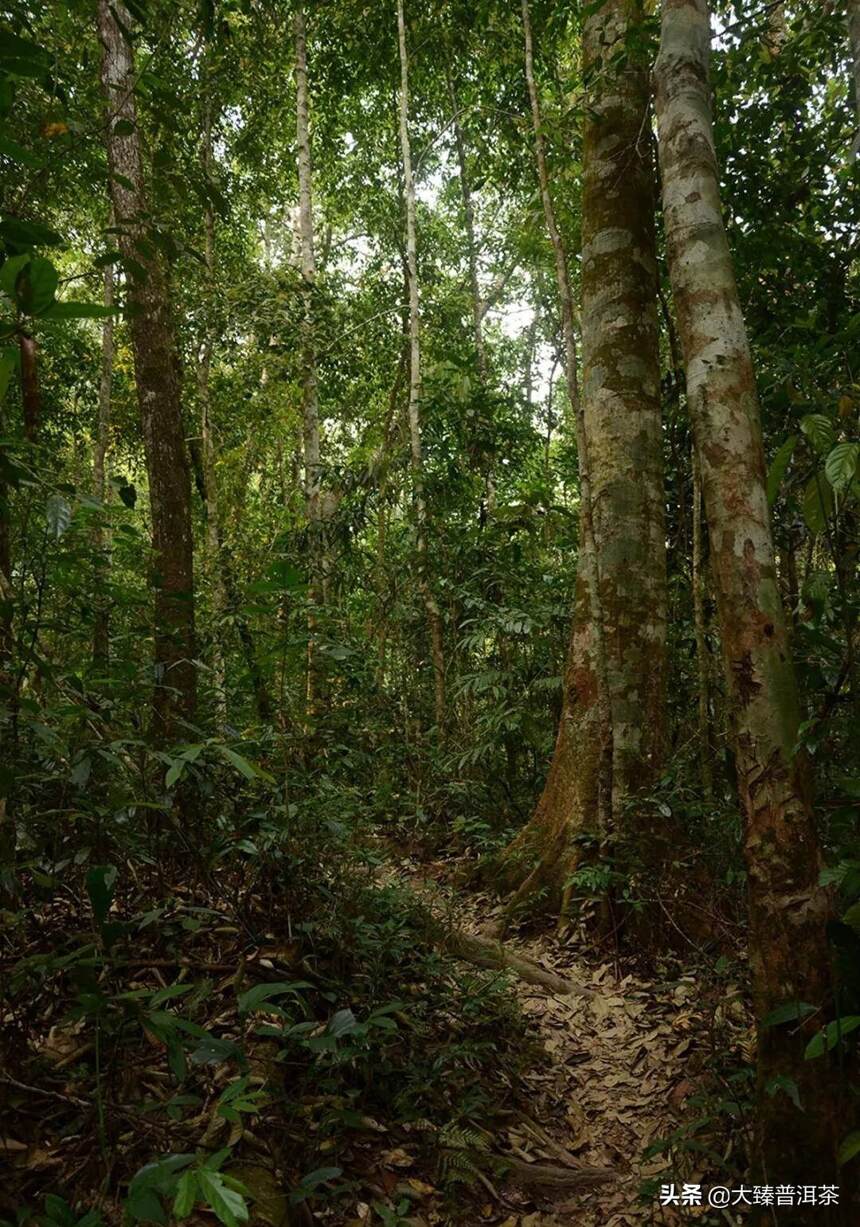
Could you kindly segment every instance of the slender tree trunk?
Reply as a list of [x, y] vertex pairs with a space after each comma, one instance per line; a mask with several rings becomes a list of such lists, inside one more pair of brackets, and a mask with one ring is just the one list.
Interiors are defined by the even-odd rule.
[[166, 272], [161, 258], [147, 237], [148, 203], [134, 93], [134, 62], [131, 48], [117, 21], [130, 28], [132, 20], [122, 3], [98, 0], [98, 31], [103, 50], [102, 77], [109, 117], [107, 142], [112, 200], [122, 256], [143, 268], [145, 276], [128, 280], [129, 320], [149, 486], [155, 575], [153, 737], [162, 742], [177, 736], [181, 722], [192, 719], [196, 705], [193, 560], [189, 470], [183, 430], [177, 356], [168, 299]]
[[467, 247], [473, 321], [473, 332], [479, 377], [484, 383], [488, 373], [486, 352], [483, 335], [483, 304], [481, 296], [478, 269], [478, 253], [475, 230], [474, 211], [468, 168], [465, 140], [459, 117], [459, 103], [454, 80], [449, 71], [447, 76], [453, 119], [453, 126], [458, 162], [459, 179], [463, 208]]
[[[207, 322], [200, 352], [197, 373], [201, 437], [201, 457], [205, 488], [204, 495], [207, 553], [212, 586], [213, 612], [212, 660], [215, 700], [216, 727], [223, 733], [227, 720], [226, 665], [223, 638], [223, 621], [227, 608], [227, 597], [223, 578], [224, 560], [222, 556], [220, 522], [216, 478], [216, 450], [212, 427], [210, 383], [213, 335], [211, 326]], [[211, 302], [214, 298], [215, 224], [213, 209], [207, 204], [204, 215], [204, 251], [206, 292]], [[204, 179], [208, 182], [211, 176], [212, 148], [212, 106], [208, 93], [204, 100], [200, 159]]]
[[38, 436], [41, 408], [37, 363], [37, 349], [35, 339], [28, 333], [21, 331], [19, 335], [19, 341], [24, 432], [27, 442], [34, 444]]
[[[809, 1024], [766, 1027], [763, 1021], [772, 1010], [793, 1001], [826, 1008], [831, 993], [826, 929], [829, 896], [818, 884], [820, 860], [804, 760], [796, 748], [799, 720], [798, 695], [778, 586], [764, 478], [765, 466], [754, 373], [720, 206], [718, 170], [712, 134], [709, 74], [710, 36], [707, 0], [664, 0], [660, 52], [656, 68], [658, 129], [668, 261], [686, 367], [687, 394], [710, 532], [711, 558], [735, 742], [740, 799], [744, 815], [750, 915], [749, 952], [758, 1036], [758, 1092], [755, 1167], [769, 1182], [838, 1183], [835, 1156], [841, 1115], [834, 1084], [823, 1063], [803, 1060], [806, 1032], [821, 1025], [820, 1014]], [[803, 1222], [842, 1222], [839, 1209], [818, 1208]], [[773, 1084], [780, 1076], [794, 1081], [803, 1109]]]
[[847, 0], [847, 11], [846, 15], [850, 63], [852, 75], [856, 124], [856, 133], [852, 150], [855, 156], [860, 155], [860, 0]]
[[666, 591], [653, 210], [653, 169], [647, 135], [649, 96], [647, 68], [629, 52], [620, 70], [614, 61], [644, 12], [635, 0], [609, 0], [587, 16], [583, 33], [584, 73], [591, 86], [584, 136], [583, 257], [583, 398], [577, 390], [573, 299], [565, 250], [557, 227], [550, 189], [534, 69], [528, 3], [523, 0], [526, 62], [542, 201], [554, 253], [562, 318], [563, 355], [580, 463], [581, 539], [573, 629], [565, 675], [563, 711], [556, 746], [546, 785], [535, 815], [502, 859], [505, 871], [521, 856], [539, 862], [514, 895], [514, 902], [539, 885], [557, 892], [575, 862], [572, 836], [587, 828], [605, 834], [617, 822], [626, 797], [652, 780], [661, 763], [664, 746]]
[[422, 392], [420, 350], [420, 320], [417, 251], [416, 201], [408, 126], [409, 101], [408, 62], [403, 0], [397, 0], [398, 39], [401, 73], [399, 100], [399, 125], [406, 221], [410, 356], [408, 412], [414, 501], [416, 520], [416, 542], [419, 584], [428, 622], [434, 678], [434, 699], [436, 724], [440, 735], [444, 732], [446, 711], [442, 617], [430, 583], [427, 535], [428, 531], [428, 517], [425, 497], [420, 408]]
[[697, 663], [698, 725], [700, 779], [705, 800], [711, 801], [713, 794], [713, 776], [711, 760], [710, 713], [710, 681], [706, 640], [706, 625], [704, 601], [705, 593], [705, 573], [703, 561], [702, 489], [699, 464], [694, 448], [692, 459], [693, 480], [692, 487], [692, 592]]
[[324, 605], [325, 593], [324, 526], [321, 481], [322, 476], [315, 329], [314, 324], [316, 271], [312, 203], [312, 168], [309, 129], [309, 104], [305, 21], [303, 4], [298, 3], [294, 15], [295, 65], [297, 131], [297, 160], [299, 187], [298, 234], [299, 260], [303, 286], [302, 359], [304, 478], [305, 505], [309, 538], [309, 566], [310, 570], [306, 699], [308, 716], [313, 716], [318, 710], [320, 685], [318, 644], [318, 611]]
[[[106, 461], [110, 439], [113, 365], [114, 359], [114, 316], [108, 315], [102, 323], [101, 354], [101, 369], [99, 389], [97, 431], [94, 452], [93, 475], [95, 494], [101, 505], [100, 517], [95, 531], [93, 544], [96, 561], [96, 588], [93, 636], [93, 665], [96, 670], [104, 672], [109, 663], [110, 605], [107, 593], [107, 586], [110, 570], [111, 540], [110, 528], [106, 521], [110, 488], [106, 479]], [[104, 270], [104, 305], [112, 308], [114, 296], [114, 269], [109, 263]]]

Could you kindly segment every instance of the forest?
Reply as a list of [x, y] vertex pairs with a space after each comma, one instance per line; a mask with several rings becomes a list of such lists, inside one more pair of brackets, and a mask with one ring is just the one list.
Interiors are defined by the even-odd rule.
[[631, 1227], [688, 1223], [855, 1227], [860, 1221], [860, 266], [860, 0], [0, 0], [0, 1227], [311, 1227]]

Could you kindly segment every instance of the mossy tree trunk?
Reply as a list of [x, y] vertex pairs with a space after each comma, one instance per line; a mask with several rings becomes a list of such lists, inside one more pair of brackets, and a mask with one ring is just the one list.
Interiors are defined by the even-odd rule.
[[[767, 1026], [764, 1019], [779, 1006], [800, 1001], [825, 1010], [831, 993], [827, 937], [828, 895], [819, 884], [820, 857], [805, 765], [797, 746], [800, 706], [776, 570], [765, 482], [765, 465], [754, 372], [720, 205], [718, 171], [712, 131], [709, 73], [710, 36], [707, 0], [664, 0], [660, 51], [656, 69], [658, 127], [668, 262], [686, 368], [687, 397], [700, 467], [711, 550], [711, 561], [735, 745], [749, 891], [749, 952], [755, 1013], [758, 1022], [756, 1172], [769, 1182], [838, 1183], [835, 1159], [841, 1113], [834, 1084], [822, 1062], [804, 1061], [805, 1031], [819, 1027], [821, 1014], [806, 1025]], [[803, 1221], [842, 1222], [838, 1208], [817, 1210]], [[780, 1090], [773, 1079], [792, 1079], [802, 1107]]]
[[193, 719], [196, 701], [193, 559], [190, 474], [183, 428], [177, 356], [163, 258], [148, 236], [149, 206], [135, 99], [135, 68], [131, 45], [120, 24], [129, 30], [134, 22], [123, 4], [98, 0], [98, 32], [102, 47], [102, 83], [107, 103], [107, 149], [111, 173], [110, 188], [121, 252], [130, 265], [142, 266], [144, 276], [131, 277], [128, 284], [129, 321], [149, 487], [155, 579], [154, 628], [155, 677], [152, 732], [157, 741], [169, 741], [180, 733], [183, 722]]
[[564, 365], [579, 453], [581, 525], [574, 619], [565, 672], [562, 717], [545, 789], [532, 819], [503, 855], [500, 868], [503, 884], [518, 886], [513, 903], [542, 888], [553, 903], [561, 899], [576, 858], [575, 837], [587, 831], [603, 837], [620, 819], [627, 798], [652, 780], [661, 762], [664, 741], [666, 586], [653, 207], [653, 167], [648, 132], [649, 92], [647, 65], [627, 48], [631, 33], [644, 21], [643, 4], [629, 0], [609, 0], [587, 15], [583, 35], [583, 64], [589, 95], [584, 128], [582, 398], [578, 395], [573, 300], [566, 255], [553, 210], [534, 74], [529, 11], [523, 0], [527, 75], [531, 99], [539, 176], [547, 226], [554, 250], [562, 318]]

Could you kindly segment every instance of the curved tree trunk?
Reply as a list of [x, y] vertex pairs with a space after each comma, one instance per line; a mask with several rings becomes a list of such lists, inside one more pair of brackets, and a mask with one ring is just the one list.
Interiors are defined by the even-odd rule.
[[444, 732], [446, 713], [444, 652], [441, 614], [431, 587], [427, 544], [428, 518], [424, 487], [424, 474], [420, 412], [422, 389], [420, 355], [420, 318], [417, 264], [417, 232], [415, 191], [408, 126], [409, 91], [407, 51], [403, 0], [397, 0], [398, 39], [401, 73], [399, 97], [399, 126], [406, 219], [406, 254], [409, 306], [409, 333], [410, 349], [408, 413], [410, 434], [412, 478], [416, 521], [416, 542], [419, 584], [427, 618], [434, 676], [434, 701], [436, 725], [440, 735]]
[[98, 31], [102, 47], [102, 82], [108, 105], [108, 151], [111, 193], [121, 252], [128, 262], [142, 266], [145, 276], [130, 278], [128, 286], [129, 318], [150, 496], [155, 579], [154, 637], [155, 673], [152, 733], [158, 741], [168, 741], [179, 733], [181, 722], [192, 719], [196, 705], [193, 560], [189, 470], [182, 421], [177, 358], [163, 261], [147, 236], [148, 203], [134, 93], [135, 80], [132, 50], [117, 21], [130, 28], [132, 20], [122, 3], [98, 0]]
[[[710, 533], [712, 566], [735, 741], [749, 890], [749, 949], [755, 1012], [758, 1022], [758, 1100], [756, 1158], [760, 1175], [773, 1182], [838, 1183], [835, 1158], [841, 1116], [833, 1084], [823, 1063], [803, 1060], [806, 1025], [764, 1026], [768, 1013], [792, 1001], [825, 1007], [831, 993], [826, 928], [829, 911], [828, 895], [818, 884], [820, 861], [805, 764], [796, 748], [799, 720], [797, 689], [778, 586], [765, 485], [765, 466], [754, 372], [720, 205], [718, 172], [711, 125], [709, 70], [710, 36], [707, 0], [664, 0], [660, 52], [656, 69], [658, 126], [668, 261], [686, 367], [687, 393]], [[772, 1084], [780, 1076], [796, 1083], [802, 1109]], [[839, 1208], [815, 1211], [826, 1222], [841, 1222]]]
[[591, 87], [584, 134], [583, 259], [583, 397], [577, 391], [573, 301], [564, 248], [555, 220], [541, 128], [527, 0], [523, 0], [527, 79], [531, 101], [541, 193], [555, 260], [562, 315], [565, 372], [576, 431], [580, 465], [581, 535], [573, 627], [565, 673], [562, 719], [546, 784], [534, 817], [502, 857], [502, 879], [521, 883], [512, 903], [541, 887], [557, 899], [576, 860], [574, 837], [586, 831], [604, 835], [617, 821], [630, 794], [652, 780], [661, 762], [664, 738], [666, 593], [653, 211], [653, 174], [647, 132], [648, 70], [629, 53], [619, 70], [614, 57], [625, 47], [630, 29], [643, 18], [642, 5], [628, 0], [609, 0], [587, 16], [583, 38], [584, 70]]

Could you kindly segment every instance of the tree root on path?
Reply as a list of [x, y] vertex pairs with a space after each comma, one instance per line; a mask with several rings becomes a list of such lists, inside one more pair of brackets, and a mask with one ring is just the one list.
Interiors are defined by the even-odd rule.
[[524, 1186], [563, 1189], [570, 1189], [590, 1186], [610, 1182], [617, 1179], [619, 1173], [611, 1169], [591, 1166], [571, 1167], [542, 1163], [531, 1163], [505, 1155], [506, 1178], [510, 1181]]
[[593, 992], [576, 983], [544, 969], [529, 959], [511, 952], [496, 941], [466, 934], [457, 930], [449, 930], [442, 935], [441, 943], [446, 951], [457, 958], [483, 968], [510, 970], [525, 982], [542, 987], [555, 994], [593, 997]]

